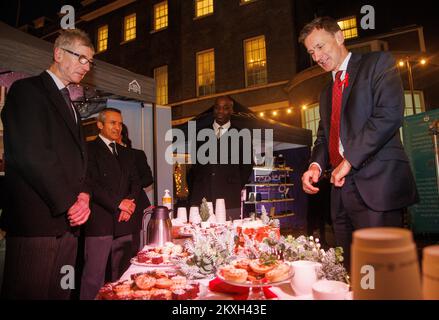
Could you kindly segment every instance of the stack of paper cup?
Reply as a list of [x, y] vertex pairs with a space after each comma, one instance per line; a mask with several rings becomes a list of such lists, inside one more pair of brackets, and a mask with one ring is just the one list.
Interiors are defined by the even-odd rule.
[[225, 200], [223, 199], [216, 199], [215, 209], [216, 221], [219, 223], [225, 223], [226, 221], [226, 213]]
[[439, 300], [439, 245], [435, 245], [423, 248], [423, 295], [424, 299], [429, 300]]
[[187, 211], [185, 207], [179, 207], [177, 210], [177, 219], [181, 221], [182, 223], [186, 223], [187, 221]]
[[190, 209], [189, 218], [189, 222], [194, 223], [192, 224], [197, 224], [201, 223], [201, 218], [199, 212], [199, 208], [195, 206], [192, 206]]
[[216, 217], [214, 213], [213, 203], [211, 202], [207, 202], [207, 205], [209, 209], [209, 217], [208, 222], [213, 223], [217, 222]]
[[355, 231], [353, 235], [351, 266], [353, 293], [354, 300], [358, 299], [373, 300], [381, 300], [396, 299], [400, 300], [413, 299], [422, 299], [421, 283], [421, 279], [415, 243], [414, 243], [411, 231], [400, 228], [368, 228]]

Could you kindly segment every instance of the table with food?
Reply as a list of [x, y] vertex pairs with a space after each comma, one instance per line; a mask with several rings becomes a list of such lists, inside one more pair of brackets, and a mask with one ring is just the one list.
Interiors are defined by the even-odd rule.
[[[322, 282], [320, 291], [329, 293], [325, 298], [349, 299], [349, 290], [347, 273], [341, 262], [341, 257], [335, 248], [326, 251], [321, 248], [318, 239], [302, 236], [295, 238], [291, 236], [281, 236], [278, 223], [263, 216], [263, 219], [249, 218], [226, 222], [213, 222], [204, 224], [173, 220], [172, 233], [172, 241], [145, 245], [131, 260], [131, 265], [117, 282], [104, 284], [96, 299], [107, 300], [219, 300], [227, 299], [244, 300], [275, 299], [282, 300], [311, 299], [318, 298], [319, 292], [313, 292], [313, 283]], [[294, 274], [300, 275], [300, 279], [295, 279]], [[296, 264], [304, 261], [309, 264]], [[330, 295], [331, 291], [339, 295]]]

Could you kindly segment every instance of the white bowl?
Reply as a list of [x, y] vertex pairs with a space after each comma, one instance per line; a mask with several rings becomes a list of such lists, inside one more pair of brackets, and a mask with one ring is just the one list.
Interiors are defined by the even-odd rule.
[[312, 290], [313, 296], [315, 300], [345, 300], [349, 290], [349, 286], [343, 282], [331, 280], [319, 280], [312, 286]]

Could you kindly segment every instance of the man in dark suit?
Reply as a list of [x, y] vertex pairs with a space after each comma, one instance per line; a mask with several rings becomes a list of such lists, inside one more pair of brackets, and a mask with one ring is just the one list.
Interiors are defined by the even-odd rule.
[[122, 116], [119, 110], [112, 108], [106, 108], [98, 114], [97, 124], [100, 131], [99, 135], [95, 140], [88, 143], [88, 160], [87, 182], [92, 194], [90, 218], [84, 226], [85, 243], [83, 275], [82, 273], [80, 299], [93, 300], [104, 283], [107, 263], [111, 272], [111, 281], [117, 281], [129, 265], [129, 261], [132, 256], [132, 223], [130, 219], [135, 210], [135, 200], [140, 189], [140, 185], [132, 155], [126, 148], [116, 143], [120, 135], [122, 127]]
[[320, 190], [313, 185], [317, 182], [323, 170], [332, 167], [331, 215], [337, 244], [342, 246], [346, 253], [344, 262], [349, 263], [352, 231], [361, 228], [387, 226], [401, 227], [404, 208], [417, 201], [417, 190], [407, 157], [401, 142], [399, 130], [402, 124], [404, 104], [402, 83], [393, 58], [389, 52], [374, 52], [362, 55], [348, 52], [344, 44], [343, 34], [336, 21], [328, 17], [315, 19], [303, 28], [300, 38], [314, 61], [326, 71], [332, 73], [333, 80], [323, 91], [320, 98], [320, 121], [317, 136], [311, 156], [311, 164], [308, 171], [304, 173], [302, 180], [304, 192], [315, 194]]
[[[236, 219], [240, 218], [241, 212], [241, 192], [247, 182], [252, 171], [252, 153], [251, 134], [246, 144], [241, 138], [237, 144], [233, 142], [238, 140], [229, 137], [237, 136], [239, 129], [233, 126], [231, 122], [231, 116], [233, 113], [233, 100], [228, 96], [221, 96], [216, 98], [213, 111], [215, 119], [210, 127], [201, 129], [211, 129], [216, 137], [216, 157], [207, 152], [205, 156], [209, 159], [205, 165], [200, 157], [204, 154], [198, 155], [195, 163], [188, 174], [189, 205], [194, 206], [199, 206], [204, 197], [209, 201], [215, 202], [217, 198], [224, 198], [227, 212], [227, 216]], [[228, 148], [228, 154], [226, 157], [224, 151], [220, 149], [222, 144]], [[201, 142], [197, 147], [198, 151], [204, 142]], [[233, 157], [240, 157], [235, 162]], [[235, 152], [236, 146], [238, 146], [237, 152]]]
[[7, 232], [6, 256], [2, 297], [10, 299], [69, 299], [71, 286], [62, 285], [63, 266], [74, 266], [77, 253], [77, 228], [89, 218], [89, 195], [84, 184], [86, 173], [86, 147], [79, 116], [70, 100], [66, 86], [71, 83], [79, 83], [92, 66], [94, 49], [87, 35], [79, 30], [65, 30], [54, 43], [53, 62], [49, 69], [38, 76], [16, 81], [10, 88], [2, 114], [6, 163], [5, 172], [5, 183], [8, 194], [4, 209], [3, 225]]
[[147, 159], [146, 155], [144, 151], [132, 148], [132, 143], [129, 137], [128, 130], [125, 124], [123, 124], [121, 135], [118, 143], [126, 147], [132, 154], [134, 158], [135, 164], [140, 181], [141, 189], [136, 200], [136, 209], [134, 215], [132, 216], [133, 228], [133, 242], [132, 240], [133, 255], [136, 255], [140, 248], [140, 233], [142, 229], [144, 213], [145, 209], [151, 206], [151, 204], [145, 190], [147, 187], [151, 186], [154, 181], [152, 172]]

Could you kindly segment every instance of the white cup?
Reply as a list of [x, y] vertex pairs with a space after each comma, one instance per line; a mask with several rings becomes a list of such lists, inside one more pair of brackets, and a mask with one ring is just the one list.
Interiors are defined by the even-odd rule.
[[318, 273], [322, 266], [320, 263], [312, 261], [300, 260], [289, 263], [293, 267], [294, 274], [290, 282], [295, 295], [297, 296], [308, 295], [312, 293], [312, 287], [314, 283], [318, 281]]
[[345, 300], [349, 291], [349, 286], [345, 283], [340, 281], [328, 280], [318, 280], [312, 287], [312, 292], [314, 300]]
[[194, 224], [199, 224], [201, 222], [201, 218], [199, 212], [199, 208], [195, 206], [194, 206], [190, 208], [189, 218], [189, 222], [193, 223]]
[[216, 199], [215, 208], [215, 214], [217, 222], [221, 223], [225, 223], [226, 221], [226, 211], [225, 200], [223, 199]]
[[187, 211], [185, 207], [179, 207], [177, 210], [177, 219], [181, 221], [182, 223], [186, 223], [188, 219], [187, 216]]
[[351, 271], [353, 295], [353, 300], [417, 300], [422, 299], [421, 277], [416, 247], [411, 230], [400, 228], [383, 227], [381, 228], [365, 228], [354, 231], [353, 236], [351, 260]]

